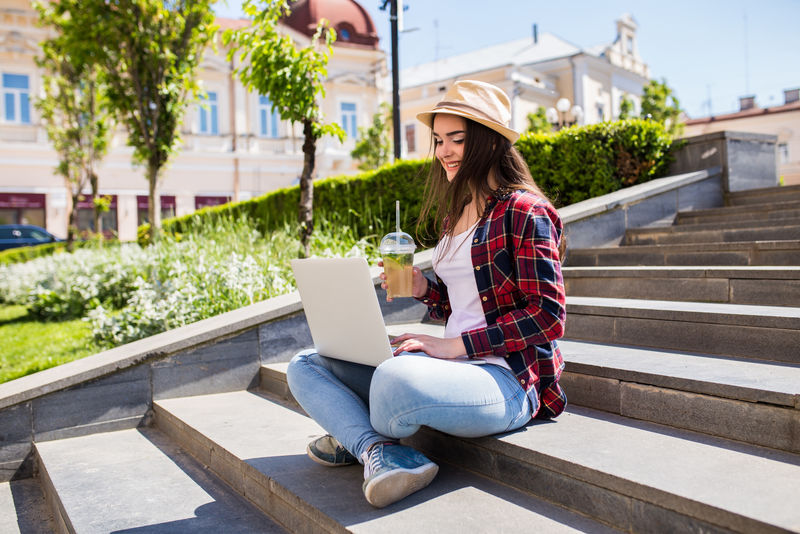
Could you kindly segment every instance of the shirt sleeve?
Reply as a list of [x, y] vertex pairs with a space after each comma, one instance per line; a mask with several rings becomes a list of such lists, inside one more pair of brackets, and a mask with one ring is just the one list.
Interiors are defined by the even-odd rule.
[[425, 296], [416, 299], [425, 304], [428, 308], [428, 313], [431, 319], [439, 321], [446, 319], [448, 315], [449, 305], [447, 293], [438, 277], [435, 281], [426, 276], [428, 287]]
[[500, 315], [495, 324], [463, 333], [462, 337], [470, 357], [505, 356], [510, 352], [522, 351], [526, 346], [548, 343], [563, 336], [566, 315], [565, 296], [558, 247], [561, 234], [561, 225], [556, 212], [541, 204], [535, 204], [522, 211], [513, 205], [508, 208], [516, 211], [511, 216], [512, 228], [507, 229], [507, 244], [514, 256], [513, 261], [516, 277], [515, 283], [524, 298], [525, 306]]

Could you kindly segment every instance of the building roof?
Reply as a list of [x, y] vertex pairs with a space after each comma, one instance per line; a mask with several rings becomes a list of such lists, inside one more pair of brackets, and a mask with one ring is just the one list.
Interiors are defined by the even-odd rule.
[[214, 20], [219, 26], [222, 31], [229, 30], [227, 29], [236, 30], [249, 26], [253, 22], [249, 19], [243, 18], [238, 19], [226, 18], [222, 18], [218, 17]]
[[307, 36], [312, 37], [316, 31], [319, 20], [326, 19], [337, 32], [337, 37], [335, 45], [353, 46], [363, 48], [377, 49], [379, 39], [373, 22], [368, 12], [354, 0], [296, 0], [290, 4], [291, 13], [284, 21], [288, 26]]
[[696, 118], [694, 119], [687, 119], [685, 122], [686, 125], [694, 125], [729, 120], [745, 118], [792, 111], [800, 111], [800, 101], [796, 101], [788, 104], [764, 108], [757, 107], [737, 112], [714, 116]]
[[[596, 51], [586, 51], [550, 33], [544, 32], [538, 35], [538, 42], [534, 43], [533, 38], [528, 37], [496, 45], [404, 69], [400, 74], [401, 88], [413, 87], [444, 79], [454, 78], [462, 75], [509, 65], [527, 65], [572, 56], [583, 52], [595, 56], [601, 55]], [[601, 51], [605, 46], [596, 48]]]

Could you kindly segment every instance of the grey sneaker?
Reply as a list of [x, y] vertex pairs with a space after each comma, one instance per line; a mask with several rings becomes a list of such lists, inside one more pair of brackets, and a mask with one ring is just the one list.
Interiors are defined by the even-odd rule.
[[325, 435], [309, 443], [307, 447], [307, 453], [310, 458], [317, 463], [330, 467], [335, 467], [351, 465], [358, 463], [357, 458], [353, 455], [334, 438], [330, 435]]
[[379, 443], [361, 456], [364, 461], [364, 478], [363, 491], [368, 502], [378, 508], [383, 508], [427, 486], [431, 482], [438, 472], [438, 466], [422, 454], [412, 448], [393, 443]]

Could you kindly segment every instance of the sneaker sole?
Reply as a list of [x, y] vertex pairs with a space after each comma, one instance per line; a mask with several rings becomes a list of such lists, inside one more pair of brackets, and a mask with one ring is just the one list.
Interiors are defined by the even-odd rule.
[[376, 508], [382, 508], [400, 500], [411, 494], [428, 486], [438, 473], [438, 465], [431, 463], [412, 469], [394, 469], [372, 479], [364, 486], [364, 493], [368, 502]]
[[357, 463], [357, 461], [349, 462], [340, 462], [342, 463], [329, 462], [313, 454], [309, 443], [307, 446], [307, 456], [315, 462], [321, 465], [328, 467], [341, 467], [353, 465]]

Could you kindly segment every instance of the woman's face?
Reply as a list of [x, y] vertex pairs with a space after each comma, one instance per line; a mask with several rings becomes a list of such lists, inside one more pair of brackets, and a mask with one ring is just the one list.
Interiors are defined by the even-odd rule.
[[452, 181], [460, 167], [463, 155], [466, 130], [466, 119], [455, 115], [445, 114], [435, 114], [433, 124], [434, 154], [443, 166], [448, 181]]

